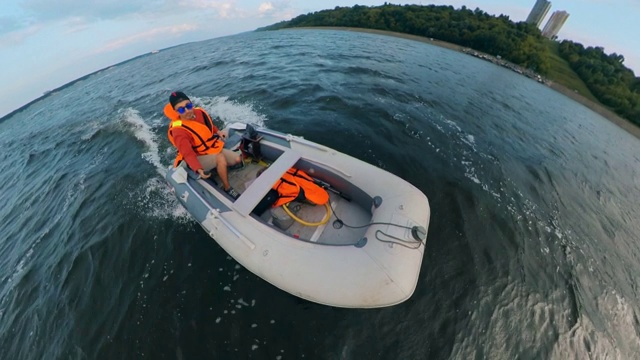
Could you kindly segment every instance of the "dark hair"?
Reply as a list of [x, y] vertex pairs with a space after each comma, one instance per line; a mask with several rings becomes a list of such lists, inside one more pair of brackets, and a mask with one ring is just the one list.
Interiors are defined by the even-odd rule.
[[190, 101], [189, 97], [182, 92], [180, 91], [174, 91], [176, 92], [172, 92], [170, 96], [169, 101], [172, 107], [175, 109], [175, 105], [185, 100]]

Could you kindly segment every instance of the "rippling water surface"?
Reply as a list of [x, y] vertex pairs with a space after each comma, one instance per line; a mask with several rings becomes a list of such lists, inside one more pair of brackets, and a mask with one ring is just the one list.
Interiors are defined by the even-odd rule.
[[[535, 82], [481, 60], [419, 42], [370, 34], [323, 30], [298, 30], [244, 34], [180, 46], [124, 62], [69, 84], [0, 122], [0, 235], [0, 359], [291, 359], [556, 358], [635, 358], [640, 352], [639, 290], [640, 258], [640, 142], [593, 112]], [[404, 304], [377, 310], [347, 310], [309, 303], [282, 292], [239, 266], [195, 223], [168, 190], [162, 177], [173, 156], [161, 110], [173, 89], [181, 89], [224, 122], [255, 123], [322, 143], [397, 174], [422, 190], [430, 199], [432, 215], [424, 261], [415, 295]]]

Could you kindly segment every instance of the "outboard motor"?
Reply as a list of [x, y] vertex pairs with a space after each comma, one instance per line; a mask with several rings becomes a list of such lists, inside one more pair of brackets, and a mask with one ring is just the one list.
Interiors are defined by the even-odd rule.
[[246, 127], [245, 132], [242, 138], [240, 146], [244, 159], [249, 156], [253, 158], [256, 162], [262, 159], [259, 140], [263, 139], [258, 135], [258, 133], [255, 129], [251, 124], [247, 124]]

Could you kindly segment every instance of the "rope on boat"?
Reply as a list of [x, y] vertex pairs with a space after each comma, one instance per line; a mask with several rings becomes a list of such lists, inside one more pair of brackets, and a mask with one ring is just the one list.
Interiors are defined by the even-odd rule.
[[294, 220], [303, 225], [313, 227], [322, 225], [326, 224], [329, 220], [331, 216], [331, 209], [328, 203], [328, 202], [324, 204], [324, 205], [326, 209], [326, 214], [324, 219], [319, 222], [313, 223], [307, 222], [301, 219], [296, 216], [289, 210], [288, 205], [289, 204], [284, 204], [282, 205], [285, 212], [294, 219]]
[[[413, 240], [408, 240], [402, 239], [392, 235], [386, 233], [381, 230], [376, 230], [375, 235], [377, 240], [385, 243], [396, 244], [411, 249], [418, 249], [425, 243], [422, 241], [417, 239]], [[338, 216], [332, 208], [333, 214], [336, 218], [335, 223], [354, 229], [368, 227], [374, 225], [383, 225], [394, 226], [407, 229], [414, 231], [415, 226], [412, 227], [404, 225], [396, 224], [388, 222], [372, 222], [364, 225], [358, 226], [352, 226], [345, 223]], [[393, 240], [386, 240], [381, 238], [378, 234], [381, 234]]]

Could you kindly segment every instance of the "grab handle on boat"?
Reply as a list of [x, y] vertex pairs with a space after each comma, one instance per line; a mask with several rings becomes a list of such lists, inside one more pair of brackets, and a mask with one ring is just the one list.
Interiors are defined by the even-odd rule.
[[338, 195], [344, 199], [350, 202], [351, 202], [352, 199], [348, 196], [340, 191], [331, 186], [332, 185], [328, 183], [323, 181], [316, 178], [312, 178], [315, 184], [321, 187]]
[[295, 136], [290, 134], [284, 134], [273, 131], [267, 129], [261, 128], [260, 132], [291, 142], [294, 141], [319, 150], [324, 151], [328, 151], [328, 148], [322, 145], [314, 143], [299, 136]]
[[244, 236], [230, 223], [221, 215], [218, 209], [210, 209], [212, 217], [217, 218], [224, 225], [233, 233], [239, 238], [251, 249], [255, 249], [255, 244], [249, 240]]

